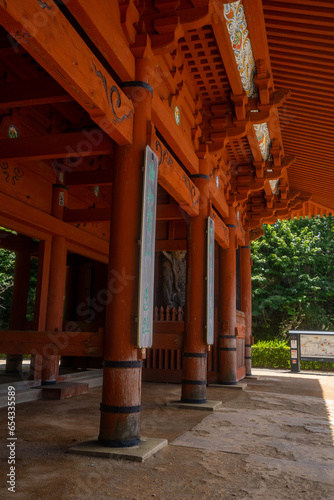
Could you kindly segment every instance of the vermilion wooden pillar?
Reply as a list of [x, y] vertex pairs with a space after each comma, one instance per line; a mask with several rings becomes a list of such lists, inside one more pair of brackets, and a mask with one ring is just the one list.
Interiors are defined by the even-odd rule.
[[229, 217], [223, 220], [229, 229], [229, 249], [224, 249], [220, 248], [220, 305], [219, 309], [220, 319], [219, 344], [219, 383], [230, 385], [236, 384], [237, 380], [236, 334], [236, 249], [237, 245], [236, 240], [236, 215], [234, 207], [229, 207]]
[[[47, 306], [46, 317], [46, 331], [62, 331], [63, 314], [66, 272], [66, 266], [67, 250], [65, 237], [53, 235], [51, 243], [51, 254], [49, 276], [49, 282]], [[48, 352], [43, 353], [42, 382], [43, 385], [54, 384], [59, 371], [59, 356]], [[62, 220], [64, 208], [67, 202], [68, 187], [60, 185], [53, 185], [52, 211], [52, 215]]]
[[[46, 327], [47, 300], [48, 296], [49, 279], [51, 248], [51, 240], [41, 240], [39, 244], [38, 269], [35, 300], [34, 323], [34, 331], [45, 331]], [[34, 380], [42, 380], [42, 374], [43, 358], [42, 354], [31, 354], [31, 361], [29, 379]]]
[[207, 220], [209, 213], [208, 186], [210, 180], [208, 163], [204, 159], [200, 161], [200, 174], [192, 177], [200, 192], [200, 205], [199, 216], [191, 217], [187, 229], [187, 259], [186, 309], [182, 370], [182, 385], [181, 400], [186, 403], [206, 403], [207, 367], [207, 346], [205, 342], [206, 296], [206, 265], [207, 243]]
[[[25, 326], [30, 273], [30, 245], [31, 239], [22, 235], [20, 237], [21, 250], [16, 252], [14, 274], [14, 282], [12, 300], [10, 322], [10, 330], [24, 330]], [[16, 354], [8, 354], [6, 358], [6, 373], [19, 373], [22, 369], [22, 355]]]
[[245, 359], [246, 375], [251, 375], [251, 349], [252, 327], [252, 308], [251, 285], [251, 250], [249, 236], [249, 231], [246, 231], [245, 246], [241, 246], [240, 255], [241, 284], [241, 308], [245, 315], [245, 324], [246, 328], [245, 341]]
[[112, 203], [108, 284], [111, 295], [110, 300], [106, 307], [106, 317], [103, 374], [103, 386], [99, 440], [102, 445], [114, 447], [127, 447], [137, 445], [140, 440], [141, 385], [142, 362], [138, 360], [138, 351], [136, 347], [136, 340], [138, 305], [139, 244], [141, 221], [142, 183], [142, 171], [148, 126], [151, 121], [151, 108], [152, 94], [150, 90], [148, 75], [153, 73], [148, 71], [149, 61], [145, 59], [136, 59], [136, 86], [128, 88], [127, 93], [132, 100], [135, 108], [134, 121], [133, 145], [116, 148], [114, 175], [112, 191]]

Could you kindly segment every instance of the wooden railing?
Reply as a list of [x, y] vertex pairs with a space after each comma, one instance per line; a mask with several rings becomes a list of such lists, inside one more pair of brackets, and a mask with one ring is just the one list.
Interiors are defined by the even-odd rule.
[[[143, 379], [147, 381], [180, 383], [182, 376], [182, 352], [184, 328], [183, 314], [181, 309], [156, 307], [154, 317], [154, 325], [153, 344], [152, 348], [147, 350], [147, 357], [144, 362], [143, 373]], [[237, 339], [237, 380], [242, 379], [245, 375], [245, 317], [243, 312], [237, 311], [237, 326], [238, 332]], [[217, 345], [218, 327], [218, 311], [216, 308], [215, 313], [215, 339], [214, 344], [208, 354], [208, 382], [213, 383], [218, 381], [219, 362]]]
[[52, 355], [75, 356], [103, 357], [103, 331], [95, 332], [47, 332], [25, 331], [0, 331], [0, 353], [30, 354], [39, 354], [47, 356]]
[[[100, 328], [97, 332], [86, 332], [82, 331], [70, 332], [0, 331], [0, 352], [3, 353], [59, 355], [72, 357], [71, 366], [89, 368], [102, 366], [104, 329]], [[147, 381], [180, 382], [182, 375], [182, 356], [184, 329], [183, 312], [180, 308], [156, 308], [154, 313], [153, 342], [152, 348], [147, 350], [147, 354], [143, 369], [143, 379]], [[237, 311], [237, 380], [242, 379], [245, 375], [245, 318], [243, 313]], [[217, 343], [218, 327], [218, 311], [215, 310], [215, 341], [208, 355], [208, 382], [217, 382], [219, 368]]]

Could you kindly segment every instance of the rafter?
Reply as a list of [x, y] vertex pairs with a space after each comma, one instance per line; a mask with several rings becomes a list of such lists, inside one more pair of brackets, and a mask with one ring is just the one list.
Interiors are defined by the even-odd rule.
[[[46, 9], [44, 2], [37, 2], [33, 0], [25, 0], [23, 9], [21, 0], [14, 0], [10, 2], [0, 2], [0, 9], [1, 23], [13, 38], [17, 40], [39, 63], [65, 89], [88, 111], [92, 119], [111, 137], [120, 144], [128, 144], [132, 142], [133, 105], [65, 17], [53, 0], [49, 0]], [[36, 19], [40, 21], [36, 27]]]
[[75, 171], [66, 173], [65, 178], [65, 184], [68, 186], [91, 186], [112, 185], [112, 169], [108, 170], [96, 169], [98, 170], [88, 171], [87, 170], [81, 171]]
[[61, 102], [66, 102], [73, 101], [73, 97], [66, 92], [52, 77], [43, 77], [41, 78], [14, 82], [4, 83], [0, 84], [0, 109], [39, 105], [44, 104], [53, 104]]
[[33, 160], [81, 157], [109, 154], [113, 152], [113, 141], [105, 134], [100, 131], [97, 135], [91, 137], [87, 131], [82, 133], [56, 134], [43, 136], [29, 137], [25, 137], [14, 139], [4, 139], [0, 140], [0, 156], [2, 161], [17, 160]]

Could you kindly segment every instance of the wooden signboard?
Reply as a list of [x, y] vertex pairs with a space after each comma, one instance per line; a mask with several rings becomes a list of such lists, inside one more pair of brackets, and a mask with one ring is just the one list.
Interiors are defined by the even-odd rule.
[[153, 340], [154, 285], [155, 249], [156, 214], [157, 200], [158, 157], [148, 145], [145, 151], [144, 177], [142, 211], [141, 243], [140, 262], [139, 287], [138, 335], [137, 342], [137, 348], [147, 348], [152, 346]]
[[207, 231], [207, 309], [206, 332], [206, 341], [208, 345], [214, 345], [214, 253], [215, 235], [214, 222], [212, 218], [208, 216]]

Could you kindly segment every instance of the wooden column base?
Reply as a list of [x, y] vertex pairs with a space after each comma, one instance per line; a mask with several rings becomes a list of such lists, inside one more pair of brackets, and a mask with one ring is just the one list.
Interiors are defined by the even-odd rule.
[[140, 440], [141, 385], [141, 361], [128, 360], [130, 361], [105, 361], [103, 373], [103, 402], [100, 406], [101, 414], [99, 441], [103, 446], [110, 447], [131, 447], [139, 444]]
[[207, 353], [183, 353], [183, 374], [181, 396], [181, 402], [188, 403], [200, 404], [206, 402], [207, 371]]
[[251, 376], [252, 374], [252, 361], [251, 344], [245, 344], [245, 360], [246, 376]]
[[219, 364], [220, 368], [219, 373], [219, 383], [229, 385], [233, 385], [237, 383], [237, 367], [236, 336], [230, 335], [219, 335]]

